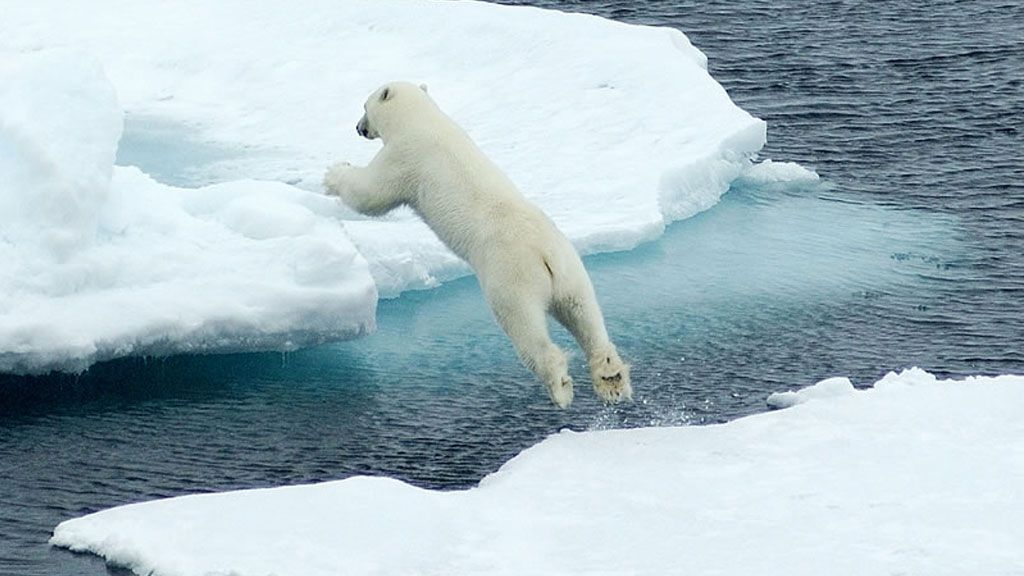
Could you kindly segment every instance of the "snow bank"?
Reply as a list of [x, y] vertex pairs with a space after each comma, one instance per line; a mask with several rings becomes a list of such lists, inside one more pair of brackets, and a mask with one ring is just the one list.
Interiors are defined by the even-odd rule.
[[333, 200], [283, 184], [245, 180], [185, 190], [157, 183], [136, 169], [112, 166], [123, 117], [113, 89], [94, 60], [66, 51], [46, 51], [0, 59], [0, 322], [0, 372], [26, 373], [82, 369], [96, 361], [124, 355], [259, 349], [287, 349], [306, 344], [355, 336], [373, 329], [377, 293], [366, 264], [338, 223], [339, 209]]
[[[429, 83], [432, 95], [531, 198], [541, 205], [584, 252], [629, 248], [658, 236], [668, 221], [684, 218], [712, 206], [765, 142], [765, 124], [736, 107], [706, 71], [706, 58], [680, 31], [622, 24], [592, 16], [473, 2], [411, 2], [403, 0], [302, 0], [286, 3], [244, 1], [143, 3], [126, 0], [106, 0], [79, 11], [58, 0], [8, 5], [0, 22], [0, 48], [23, 52], [41, 46], [69, 46], [94, 53], [107, 71], [127, 112], [130, 134], [166, 138], [166, 155], [182, 154], [182, 142], [195, 141], [220, 152], [190, 167], [179, 183], [198, 184], [248, 178], [282, 181], [318, 192], [325, 167], [339, 158], [364, 164], [380, 145], [357, 138], [354, 128], [366, 96], [384, 80], [403, 79]], [[410, 288], [424, 288], [469, 271], [409, 212], [381, 221], [356, 220], [346, 228], [369, 264], [382, 294], [392, 296]], [[141, 167], [149, 173], [163, 172], [160, 166]]]
[[424, 491], [391, 479], [359, 477], [323, 484], [183, 497], [115, 508], [60, 524], [51, 541], [55, 545], [95, 553], [142, 574], [186, 576], [215, 573], [246, 575], [391, 574], [809, 574], [1009, 574], [1024, 571], [1024, 491], [1024, 424], [1018, 415], [1024, 402], [1024, 377], [972, 378], [965, 381], [940, 380], [917, 369], [889, 375], [865, 392], [834, 384], [817, 386], [833, 390], [816, 401], [715, 426], [560, 433], [520, 454], [473, 490], [454, 492]]

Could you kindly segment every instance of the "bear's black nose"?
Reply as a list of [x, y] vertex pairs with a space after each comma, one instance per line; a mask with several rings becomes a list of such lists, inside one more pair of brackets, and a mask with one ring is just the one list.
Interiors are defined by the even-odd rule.
[[367, 134], [364, 128], [361, 124], [357, 124], [356, 128], [357, 134], [363, 137], [367, 137]]

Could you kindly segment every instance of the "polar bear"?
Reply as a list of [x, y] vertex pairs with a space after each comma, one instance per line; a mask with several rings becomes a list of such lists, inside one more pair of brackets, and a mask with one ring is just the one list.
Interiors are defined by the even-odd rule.
[[573, 379], [568, 375], [566, 354], [550, 340], [547, 323], [548, 313], [566, 327], [586, 354], [596, 394], [608, 404], [632, 397], [629, 365], [623, 362], [608, 335], [590, 279], [575, 248], [540, 209], [526, 199], [500, 169], [487, 158], [463, 130], [436, 105], [424, 87], [405, 82], [391, 82], [371, 93], [356, 128], [361, 137], [382, 139], [383, 147], [365, 168], [341, 162], [329, 167], [324, 179], [325, 189], [357, 212], [367, 215], [382, 215], [399, 206], [408, 204], [452, 251], [471, 265], [496, 319], [511, 340], [522, 362], [544, 382], [554, 404], [566, 409], [573, 399]]

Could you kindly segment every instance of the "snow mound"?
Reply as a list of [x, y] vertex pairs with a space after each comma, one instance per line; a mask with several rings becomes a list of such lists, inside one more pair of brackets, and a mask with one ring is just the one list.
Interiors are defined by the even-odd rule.
[[921, 370], [886, 375], [872, 390], [851, 391], [838, 378], [817, 386], [819, 399], [794, 409], [756, 415], [721, 425], [558, 434], [521, 453], [474, 489], [454, 492], [426, 491], [391, 479], [359, 477], [322, 484], [182, 497], [115, 508], [59, 524], [51, 541], [54, 545], [98, 554], [139, 574], [187, 576], [216, 573], [245, 575], [396, 574], [615, 574], [656, 575], [681, 573], [813, 575], [908, 574], [1012, 574], [1024, 568], [1024, 493], [1024, 424], [1018, 414], [1024, 399], [1024, 376], [979, 377], [961, 381], [939, 380]]
[[854, 391], [853, 385], [847, 377], [837, 377], [824, 380], [816, 384], [800, 390], [771, 394], [767, 399], [768, 406], [777, 409], [790, 407], [811, 400], [832, 398], [848, 394]]
[[366, 263], [338, 223], [339, 207], [330, 199], [280, 183], [245, 180], [186, 190], [157, 183], [137, 169], [112, 166], [123, 119], [113, 88], [95, 61], [67, 51], [48, 51], [0, 60], [0, 262], [0, 372], [35, 373], [51, 370], [82, 370], [95, 361], [128, 355], [283, 348], [360, 335], [373, 329], [377, 293]]
[[114, 91], [98, 62], [90, 58], [54, 51], [18, 57], [0, 56], [0, 205], [3, 241], [41, 248], [49, 254], [59, 256], [95, 239], [101, 206], [114, 201], [110, 184], [115, 154], [122, 127], [122, 114]]

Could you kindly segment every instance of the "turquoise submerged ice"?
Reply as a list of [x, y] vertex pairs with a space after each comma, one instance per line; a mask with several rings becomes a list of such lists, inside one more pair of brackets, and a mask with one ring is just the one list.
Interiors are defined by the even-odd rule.
[[[2, 107], [0, 205], [24, 205], [24, 198], [39, 199], [31, 210], [5, 212], [13, 231], [0, 238], [5, 265], [0, 281], [0, 371], [21, 373], [81, 369], [96, 361], [122, 356], [201, 351], [288, 349], [373, 331], [377, 295], [394, 296], [407, 289], [429, 287], [470, 272], [409, 212], [380, 220], [363, 220], [318, 193], [324, 168], [339, 158], [364, 164], [380, 145], [357, 138], [353, 129], [366, 94], [383, 81], [400, 78], [427, 82], [435, 99], [563, 230], [583, 253], [628, 249], [659, 236], [668, 222], [689, 217], [714, 205], [765, 142], [765, 124], [735, 106], [705, 69], [706, 58], [677, 30], [626, 25], [588, 16], [462, 3], [371, 2], [313, 3], [287, 17], [240, 2], [164, 6], [118, 5], [115, 20], [104, 9], [78, 13], [48, 1], [10, 8], [0, 24], [4, 101], [23, 105]], [[122, 125], [126, 127], [116, 156], [129, 166], [111, 167]], [[267, 29], [275, 29], [279, 41], [266, 42]], [[24, 172], [27, 157], [38, 170]]]

